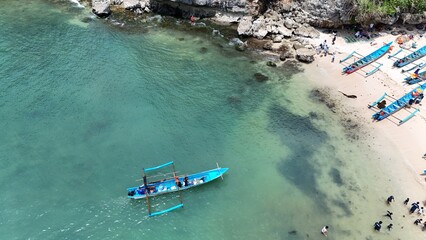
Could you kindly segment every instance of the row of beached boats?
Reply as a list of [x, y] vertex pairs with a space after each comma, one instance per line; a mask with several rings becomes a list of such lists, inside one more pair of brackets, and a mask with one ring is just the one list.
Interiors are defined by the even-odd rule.
[[[372, 115], [373, 120], [381, 121], [394, 113], [405, 107], [420, 103], [424, 97], [424, 92], [426, 88], [426, 82], [425, 84], [420, 85], [393, 102], [386, 106], [386, 101], [382, 101], [387, 95], [386, 93], [375, 102], [367, 106], [370, 108], [377, 106], [380, 110]], [[386, 43], [385, 44], [367, 56], [363, 56], [358, 60], [343, 68], [343, 74], [350, 74], [374, 62], [393, 49], [392, 42]], [[407, 84], [416, 84], [426, 80], [426, 71], [420, 72], [420, 70], [426, 66], [426, 63], [420, 63], [407, 70], [402, 70], [402, 72], [407, 72], [415, 69], [414, 73], [404, 79]], [[426, 46], [423, 47], [404, 57], [397, 60], [393, 63], [393, 66], [399, 68], [403, 67], [425, 56], [426, 56]], [[412, 118], [419, 110], [417, 108], [406, 117], [400, 120], [398, 124], [402, 124]], [[378, 64], [375, 68], [365, 74], [368, 76], [377, 71], [383, 64]], [[355, 50], [345, 58], [340, 61], [342, 63], [356, 54]], [[401, 49], [398, 51], [388, 58], [394, 57], [403, 50]]]
[[[374, 62], [389, 52], [393, 49], [392, 42], [390, 42], [385, 44], [381, 47], [368, 55], [363, 57], [356, 61], [343, 68], [343, 74], [350, 74]], [[403, 67], [425, 56], [426, 56], [426, 46], [423, 47], [404, 57], [397, 60], [393, 63], [393, 66], [399, 68]], [[410, 76], [403, 80], [408, 84], [414, 84], [424, 80], [426, 80], [426, 71], [420, 72], [422, 73], [416, 72], [410, 75]], [[402, 70], [402, 72], [407, 72], [415, 69], [419, 70], [425, 67], [426, 63], [420, 63], [407, 70]], [[378, 66], [365, 74], [368, 76], [372, 74], [378, 70], [383, 64], [378, 64]], [[355, 55], [359, 55], [354, 51], [345, 58], [340, 61], [342, 63], [350, 58]], [[403, 50], [401, 49], [394, 54], [388, 57], [395, 57], [395, 56]]]

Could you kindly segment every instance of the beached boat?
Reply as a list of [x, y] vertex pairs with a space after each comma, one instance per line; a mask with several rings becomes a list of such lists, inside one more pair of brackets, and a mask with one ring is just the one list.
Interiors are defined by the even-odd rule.
[[398, 67], [402, 67], [423, 57], [426, 55], [426, 46], [424, 46], [416, 51], [394, 62], [393, 66]]
[[410, 74], [410, 76], [405, 78], [405, 82], [411, 85], [412, 84], [418, 83], [422, 81], [426, 80], [426, 71], [423, 71], [416, 75], [414, 74]]
[[350, 65], [343, 68], [343, 73], [349, 74], [354, 72], [362, 68], [375, 61], [384, 55], [391, 49], [392, 43], [391, 41], [380, 48], [368, 55], [351, 64]]
[[[173, 162], [169, 162], [155, 167], [143, 169], [143, 184], [140, 186], [128, 188], [127, 191], [128, 198], [135, 199], [140, 199], [145, 198], [147, 202], [148, 208], [148, 215], [153, 216], [158, 215], [175, 210], [184, 206], [181, 199], [181, 203], [165, 210], [155, 212], [151, 212], [149, 198], [164, 194], [175, 192], [179, 192], [191, 188], [200, 186], [215, 180], [219, 178], [222, 178], [224, 173], [228, 171], [228, 168], [222, 168], [218, 166], [214, 169], [193, 174], [182, 176], [177, 176], [175, 171]], [[173, 172], [171, 173], [173, 177], [166, 178], [149, 182], [146, 173], [166, 167], [167, 166], [173, 166]]]
[[[399, 99], [393, 102], [386, 107], [382, 109], [378, 112], [372, 115], [372, 118], [378, 121], [380, 121], [386, 118], [404, 107], [408, 104], [410, 105], [417, 102], [418, 103], [423, 99], [424, 95], [424, 91], [426, 88], [426, 84], [424, 84], [417, 87]], [[405, 122], [415, 115], [418, 111], [418, 109], [415, 110], [417, 111], [415, 111], [405, 118], [400, 121], [399, 124], [401, 124]], [[374, 103], [376, 104], [379, 102], [377, 101]], [[382, 97], [386, 96], [386, 94]]]

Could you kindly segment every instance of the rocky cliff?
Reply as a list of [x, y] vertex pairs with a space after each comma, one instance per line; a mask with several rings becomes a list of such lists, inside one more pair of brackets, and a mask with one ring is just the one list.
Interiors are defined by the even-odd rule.
[[[158, 14], [187, 19], [197, 19], [208, 18], [214, 21], [227, 24], [236, 24], [238, 33], [242, 37], [253, 37], [259, 40], [255, 45], [260, 46], [264, 49], [278, 53], [281, 60], [294, 57], [305, 62], [313, 62], [315, 53], [310, 39], [319, 37], [319, 32], [312, 27], [337, 28], [347, 24], [356, 24], [367, 25], [371, 23], [393, 24], [399, 20], [403, 23], [423, 25], [426, 21], [426, 12], [419, 14], [404, 13], [397, 9], [394, 14], [388, 15], [373, 11], [369, 13], [361, 12], [362, 6], [357, 5], [358, 0], [87, 0], [91, 1], [93, 12], [101, 17], [106, 17], [115, 9], [119, 8], [132, 11], [136, 14], [143, 14], [147, 12], [154, 12]], [[234, 39], [237, 49], [244, 49], [251, 44], [238, 39]]]
[[[413, 24], [421, 24], [426, 23], [426, 12], [419, 14], [404, 13], [399, 11], [392, 15], [376, 14], [360, 14], [360, 8], [357, 4], [357, 0], [92, 0], [93, 12], [103, 17], [107, 16], [110, 12], [109, 5], [115, 5], [139, 13], [153, 11], [165, 15], [169, 15], [182, 18], [188, 18], [191, 16], [202, 18], [211, 18], [217, 21], [227, 23], [240, 23], [247, 25], [247, 19], [251, 19], [254, 25], [258, 25], [259, 20], [265, 13], [276, 12], [273, 16], [279, 21], [290, 18], [299, 24], [307, 24], [318, 27], [335, 28], [347, 24], [359, 23], [364, 24], [375, 23], [392, 24], [399, 20], [404, 23]], [[244, 34], [250, 34], [250, 31], [245, 31]]]

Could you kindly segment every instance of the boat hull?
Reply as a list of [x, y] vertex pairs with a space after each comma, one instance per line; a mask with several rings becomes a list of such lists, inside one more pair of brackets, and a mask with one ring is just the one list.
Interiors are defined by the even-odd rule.
[[375, 61], [384, 55], [390, 50], [392, 43], [391, 41], [390, 43], [386, 44], [377, 50], [370, 54], [344, 68], [343, 69], [343, 73], [348, 74], [350, 74], [366, 66]]
[[410, 76], [404, 79], [406, 83], [411, 85], [417, 83], [418, 83], [426, 79], [426, 71], [422, 71], [424, 72], [420, 72], [417, 76]]
[[424, 92], [426, 88], [426, 84], [423, 84], [409, 92], [399, 99], [393, 102], [386, 107], [382, 109], [378, 112], [374, 114], [372, 116], [374, 120], [380, 121], [386, 118], [404, 107], [408, 104], [409, 104], [410, 100], [414, 100], [418, 98], [420, 94]]
[[175, 192], [179, 190], [185, 190], [191, 188], [200, 186], [215, 180], [220, 177], [226, 172], [228, 171], [228, 168], [218, 168], [198, 173], [187, 175], [188, 179], [188, 186], [184, 182], [184, 177], [179, 177], [179, 181], [182, 183], [182, 187], [178, 187], [174, 179], [168, 179], [161, 181], [154, 182], [148, 183], [148, 192], [145, 188], [145, 186], [132, 187], [127, 189], [128, 194], [128, 198], [134, 199], [138, 199], [160, 195]]
[[400, 68], [401, 67], [406, 66], [406, 65], [415, 61], [425, 56], [426, 54], [426, 46], [424, 46], [416, 51], [394, 62], [393, 66]]

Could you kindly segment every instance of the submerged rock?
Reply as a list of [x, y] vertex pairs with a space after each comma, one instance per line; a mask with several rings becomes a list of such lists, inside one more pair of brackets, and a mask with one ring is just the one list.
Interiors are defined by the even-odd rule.
[[269, 78], [261, 73], [255, 73], [254, 76], [257, 82], [264, 82], [268, 80]]
[[199, 51], [201, 54], [204, 54], [208, 52], [208, 49], [205, 47], [201, 47]]
[[273, 61], [267, 61], [266, 65], [271, 67], [275, 67], [278, 65]]

